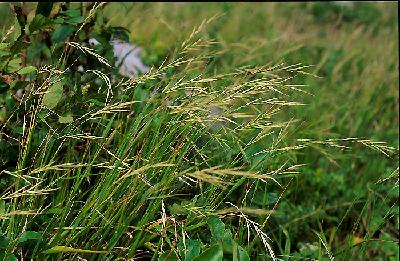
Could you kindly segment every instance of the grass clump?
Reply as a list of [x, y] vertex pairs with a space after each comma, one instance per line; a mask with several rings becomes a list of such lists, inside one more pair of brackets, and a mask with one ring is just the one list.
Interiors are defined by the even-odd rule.
[[[104, 19], [114, 6], [88, 5], [79, 12], [74, 7], [55, 4], [47, 16], [40, 14], [45, 8], [39, 5], [34, 16], [27, 26], [21, 18], [14, 26], [29, 28], [29, 33], [20, 32], [4, 38], [2, 45], [5, 61], [1, 63], [4, 81], [3, 110], [0, 200], [0, 257], [8, 259], [97, 259], [138, 258], [158, 260], [231, 260], [309, 258], [323, 259], [344, 258], [366, 254], [371, 257], [388, 251], [387, 257], [397, 256], [393, 243], [398, 222], [396, 148], [367, 138], [342, 138], [338, 135], [324, 132], [326, 112], [304, 104], [312, 95], [328, 95], [326, 90], [316, 94], [306, 86], [314, 83], [323, 68], [331, 74], [329, 84], [350, 78], [336, 66], [347, 61], [331, 61], [334, 70], [327, 69], [324, 63], [313, 67], [297, 62], [289, 64], [282, 62], [260, 63], [265, 46], [271, 43], [248, 44], [259, 39], [247, 39], [245, 45], [235, 44], [240, 52], [229, 42], [234, 27], [223, 27], [224, 23], [245, 24], [241, 21], [229, 21], [230, 12], [245, 13], [253, 8], [242, 4], [235, 7], [229, 4], [218, 6], [225, 14], [210, 15], [189, 31], [182, 31], [178, 39], [156, 36], [146, 38], [156, 40], [148, 46], [158, 50], [145, 56], [144, 60], [153, 66], [149, 72], [134, 79], [122, 78], [112, 66], [114, 59], [107, 41], [115, 37], [129, 37], [129, 33]], [[343, 173], [354, 172], [352, 176], [365, 172], [374, 183], [363, 182], [353, 188], [346, 185], [349, 178], [353, 186], [359, 179], [345, 176], [337, 166], [338, 161], [346, 166], [355, 163]], [[82, 43], [94, 33], [105, 39], [102, 45], [93, 48]], [[172, 8], [164, 4], [138, 4], [131, 7], [148, 12], [154, 8]], [[51, 41], [35, 53], [31, 48], [49, 37]], [[176, 7], [183, 10], [182, 16], [193, 14], [191, 5]], [[371, 179], [370, 171], [387, 172], [375, 180]], [[26, 92], [18, 99], [12, 99], [22, 85]], [[311, 126], [304, 127], [304, 112], [311, 118]], [[175, 40], [172, 51], [161, 45]], [[76, 70], [78, 62], [87, 66], [83, 72]], [[366, 155], [378, 158], [365, 165]], [[361, 97], [376, 101], [368, 91]], [[342, 124], [333, 126], [347, 133]], [[35, 31], [34, 21], [43, 25]], [[177, 22], [160, 17], [160, 21]], [[180, 26], [170, 24], [171, 31]], [[357, 153], [348, 153], [351, 146]], [[363, 117], [361, 126], [367, 122]]]

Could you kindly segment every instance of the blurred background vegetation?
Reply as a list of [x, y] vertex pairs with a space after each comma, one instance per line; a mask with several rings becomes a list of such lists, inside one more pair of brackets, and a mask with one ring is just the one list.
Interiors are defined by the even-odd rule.
[[[207, 65], [207, 73], [223, 73], [247, 65], [252, 66], [283, 61], [287, 64], [300, 63], [313, 66], [306, 70], [317, 77], [304, 74], [297, 77], [296, 82], [304, 92], [298, 92], [295, 100], [303, 102], [307, 106], [289, 107], [282, 116], [284, 120], [296, 119], [300, 121], [287, 132], [297, 137], [317, 139], [348, 137], [359, 137], [386, 142], [390, 145], [399, 148], [399, 103], [398, 2], [338, 3], [331, 2], [287, 3], [145, 3], [114, 3], [106, 5], [104, 12], [109, 25], [126, 27], [131, 33], [131, 41], [145, 48], [143, 56], [145, 64], [159, 66], [197, 26], [205, 19], [217, 13], [223, 14], [207, 28], [205, 37], [214, 39], [220, 43], [216, 47], [221, 54]], [[294, 258], [321, 258], [321, 236], [341, 261], [353, 257], [377, 260], [399, 260], [398, 156], [384, 158], [355, 144], [352, 154], [346, 151], [332, 153], [318, 146], [287, 157], [297, 157], [297, 161], [307, 163], [301, 175], [288, 184], [271, 221], [266, 226], [278, 252], [286, 253]], [[244, 204], [267, 209], [272, 209], [280, 196], [273, 190], [260, 184], [260, 188], [254, 190], [252, 199]], [[4, 32], [15, 22], [8, 5], [0, 3], [0, 26]]]
[[145, 48], [145, 61], [152, 65], [158, 65], [175, 49], [177, 44], [190, 34], [194, 26], [216, 13], [223, 13], [222, 17], [213, 22], [207, 31], [208, 36], [220, 42], [223, 55], [209, 65], [209, 71], [225, 71], [245, 65], [257, 65], [284, 61], [288, 64], [302, 63], [306, 65], [313, 65], [310, 72], [322, 78], [305, 77], [300, 82], [307, 85], [304, 89], [315, 96], [301, 96], [302, 101], [309, 105], [296, 111], [295, 118], [307, 121], [305, 132], [312, 130], [313, 135], [319, 132], [351, 136], [359, 136], [392, 142], [398, 146], [398, 47], [397, 4], [388, 2], [384, 3], [359, 3], [335, 2], [317, 3], [161, 3], [110, 4], [106, 7], [105, 14], [109, 19], [109, 24], [128, 28], [131, 32], [131, 40]]

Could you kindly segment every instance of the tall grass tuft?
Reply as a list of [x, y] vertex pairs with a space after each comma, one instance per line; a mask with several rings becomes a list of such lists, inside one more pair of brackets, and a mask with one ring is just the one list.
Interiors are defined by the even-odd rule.
[[[75, 104], [50, 108], [48, 99], [54, 88], [68, 73], [62, 60], [59, 67], [44, 66], [39, 69], [37, 79], [19, 104], [24, 113], [22, 132], [15, 140], [18, 144], [18, 158], [15, 168], [1, 170], [1, 176], [11, 177], [12, 183], [0, 193], [0, 203], [4, 205], [0, 215], [2, 236], [8, 238], [4, 257], [12, 253], [19, 258], [46, 259], [92, 259], [143, 258], [165, 260], [176, 258], [187, 261], [195, 254], [204, 260], [211, 255], [238, 256], [246, 261], [250, 257], [276, 260], [285, 256], [285, 251], [281, 251], [276, 241], [277, 233], [285, 233], [285, 228], [269, 226], [286, 191], [308, 162], [301, 162], [300, 151], [315, 149], [329, 156], [334, 150], [349, 150], [353, 144], [359, 144], [391, 158], [399, 150], [384, 143], [362, 138], [305, 138], [292, 131], [298, 120], [281, 116], [288, 112], [288, 108], [308, 106], [294, 97], [310, 94], [296, 80], [298, 76], [315, 77], [307, 65], [300, 63], [289, 65], [282, 62], [253, 66], [243, 66], [221, 73], [211, 70], [209, 63], [230, 49], [223, 50], [223, 43], [204, 34], [208, 26], [221, 15], [215, 15], [201, 23], [160, 66], [153, 66], [149, 72], [134, 79], [122, 79], [114, 83], [109, 72], [88, 70], [84, 73], [104, 81], [104, 88], [97, 90], [102, 102], [91, 101], [71, 120], [64, 124], [46, 119], [63, 115], [66, 108]], [[109, 62], [95, 51], [71, 40], [62, 56], [65, 61], [72, 49], [109, 66]], [[247, 203], [254, 199], [259, 188], [279, 192], [272, 206], [257, 207]], [[323, 233], [314, 231], [321, 243], [321, 257], [335, 258]], [[5, 122], [11, 122], [21, 114], [13, 113]], [[393, 174], [379, 182], [386, 182], [397, 175]], [[33, 239], [34, 245], [24, 244]], [[43, 135], [33, 135], [41, 131]]]

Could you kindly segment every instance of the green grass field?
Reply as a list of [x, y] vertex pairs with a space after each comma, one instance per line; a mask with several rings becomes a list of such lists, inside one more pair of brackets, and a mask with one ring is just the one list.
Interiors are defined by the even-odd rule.
[[[9, 260], [297, 260], [399, 260], [399, 102], [398, 3], [355, 3], [351, 5], [315, 2], [308, 3], [110, 3], [94, 12], [65, 12], [60, 20], [27, 16], [26, 38], [8, 4], [0, 4], [1, 26], [0, 65], [0, 259]], [[83, 27], [94, 16], [94, 33], [99, 35], [108, 28], [122, 27], [128, 29], [130, 41], [144, 48], [143, 61], [154, 69], [133, 80], [120, 77], [96, 55], [74, 44], [94, 35]], [[78, 73], [71, 64], [79, 60], [96, 69]], [[112, 61], [112, 53], [100, 47], [94, 51]], [[18, 101], [15, 92], [22, 87], [27, 91]], [[81, 8], [80, 3], [72, 3], [70, 9]]]

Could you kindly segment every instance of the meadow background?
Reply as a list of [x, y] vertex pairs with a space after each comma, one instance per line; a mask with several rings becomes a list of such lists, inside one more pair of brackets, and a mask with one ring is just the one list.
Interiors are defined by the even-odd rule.
[[[309, 3], [108, 3], [103, 11], [107, 26], [122, 26], [130, 31], [130, 41], [144, 48], [143, 59], [147, 65], [161, 66], [166, 57], [174, 57], [184, 41], [190, 36], [195, 27], [216, 14], [222, 14], [199, 32], [202, 38], [215, 40], [219, 44], [206, 46], [212, 54], [203, 67], [188, 67], [178, 72], [168, 72], [162, 84], [175, 83], [180, 76], [192, 78], [202, 73], [209, 76], [228, 73], [248, 66], [273, 65], [279, 63], [309, 65], [290, 80], [298, 90], [284, 95], [305, 105], [284, 107], [274, 119], [284, 123], [292, 120], [291, 125], [282, 125], [278, 136], [245, 148], [224, 145], [222, 150], [200, 139], [210, 160], [204, 165], [197, 157], [192, 178], [202, 181], [188, 188], [171, 178], [175, 173], [186, 173], [184, 169], [169, 169], [161, 174], [145, 164], [165, 162], [178, 165], [187, 154], [179, 152], [166, 158], [163, 145], [187, 148], [175, 139], [187, 130], [184, 126], [159, 128], [167, 118], [173, 122], [180, 119], [169, 118], [149, 105], [133, 107], [141, 113], [128, 120], [119, 116], [101, 118], [101, 124], [85, 126], [99, 136], [107, 137], [112, 126], [121, 131], [119, 138], [111, 143], [114, 155], [125, 156], [130, 146], [134, 155], [141, 151], [148, 162], [132, 159], [135, 169], [149, 172], [149, 181], [161, 184], [154, 195], [137, 183], [121, 183], [117, 168], [105, 171], [110, 178], [89, 179], [90, 174], [102, 172], [79, 164], [96, 165], [108, 158], [93, 144], [85, 146], [83, 155], [72, 150], [72, 143], [61, 151], [65, 157], [52, 158], [57, 142], [38, 152], [43, 153], [42, 163], [32, 163], [31, 173], [45, 171], [48, 178], [63, 187], [55, 192], [37, 188], [39, 199], [28, 199], [33, 193], [9, 199], [10, 191], [20, 191], [18, 168], [7, 163], [2, 168], [17, 175], [0, 174], [0, 253], [4, 258], [27, 257], [52, 259], [71, 258], [97, 259], [133, 256], [157, 260], [223, 260], [267, 260], [275, 257], [281, 260], [349, 260], [399, 260], [398, 156], [399, 138], [399, 102], [398, 3], [364, 3], [344, 4], [316, 2]], [[297, 174], [289, 173], [276, 177], [281, 186], [270, 180], [263, 182], [239, 172], [213, 174], [240, 176], [228, 185], [222, 185], [201, 170], [205, 165], [231, 167], [246, 165], [246, 170], [266, 171], [287, 161], [302, 165]], [[290, 148], [296, 141], [353, 138], [384, 142], [394, 148], [386, 155], [365, 142], [352, 142], [346, 150], [321, 143], [314, 143], [299, 150]], [[281, 138], [287, 149], [267, 159], [256, 154], [274, 143]], [[253, 137], [251, 131], [239, 133], [237, 137], [226, 133], [216, 140], [234, 144], [239, 140], [245, 143]], [[12, 12], [2, 3], [0, 11], [3, 36], [14, 21]], [[149, 99], [151, 86], [158, 83], [151, 82], [143, 85], [133, 93], [135, 99]], [[12, 214], [17, 210], [37, 210], [50, 202], [52, 206], [35, 216]], [[55, 178], [65, 167], [42, 169], [49, 164], [63, 164], [76, 161], [75, 166], [68, 166], [68, 175]], [[260, 233], [247, 218], [259, 224], [258, 228], [269, 237], [267, 245]], [[239, 80], [229, 76], [217, 89]], [[240, 216], [227, 201], [239, 206], [246, 217]], [[0, 147], [2, 156], [10, 152], [4, 141]], [[245, 112], [260, 111], [260, 107], [249, 105]], [[130, 204], [118, 199], [130, 192]], [[196, 142], [200, 133], [190, 132], [189, 138]], [[63, 108], [73, 107], [74, 100], [69, 100]], [[113, 196], [118, 204], [105, 203]], [[20, 157], [16, 165], [30, 160]], [[242, 152], [245, 160], [236, 160]], [[115, 183], [119, 184], [115, 190], [109, 189]], [[155, 124], [151, 115], [159, 117]]]

